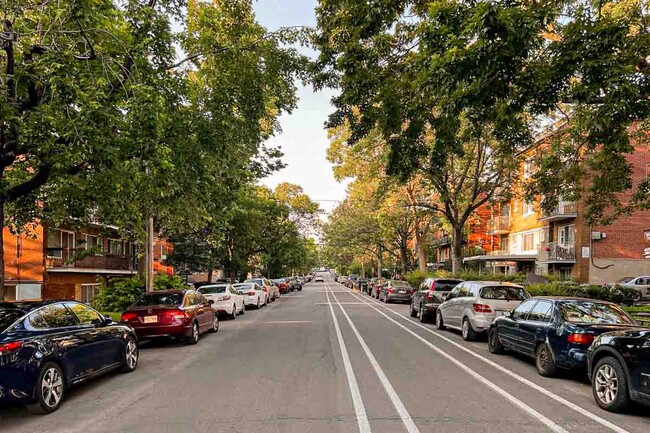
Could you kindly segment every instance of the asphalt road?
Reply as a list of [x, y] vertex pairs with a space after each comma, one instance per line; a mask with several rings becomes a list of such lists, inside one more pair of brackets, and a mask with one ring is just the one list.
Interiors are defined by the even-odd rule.
[[138, 370], [131, 374], [112, 374], [71, 390], [59, 412], [46, 416], [30, 416], [22, 407], [0, 407], [0, 433], [36, 432], [268, 432], [317, 433], [342, 432], [438, 432], [649, 432], [650, 410], [638, 409], [635, 414], [615, 415], [600, 410], [593, 401], [587, 380], [578, 374], [549, 380], [538, 376], [532, 362], [522, 358], [490, 355], [485, 342], [465, 343], [454, 331], [437, 332], [432, 325], [423, 325], [408, 317], [408, 305], [383, 304], [330, 282], [307, 284], [303, 291], [285, 295], [279, 301], [230, 321], [223, 320], [218, 334], [205, 334], [196, 347], [172, 343], [143, 344]]

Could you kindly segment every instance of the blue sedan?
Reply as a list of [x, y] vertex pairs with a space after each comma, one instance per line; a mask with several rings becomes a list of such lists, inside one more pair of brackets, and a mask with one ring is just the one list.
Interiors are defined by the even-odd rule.
[[15, 402], [24, 402], [31, 412], [41, 414], [53, 412], [59, 408], [68, 387], [115, 369], [130, 372], [136, 369], [138, 361], [138, 341], [131, 327], [113, 322], [85, 304], [73, 301], [40, 301], [42, 302], [0, 303], [0, 403]]
[[580, 298], [550, 297], [535, 297], [523, 302], [508, 315], [497, 318], [491, 325], [488, 335], [488, 344], [490, 352], [498, 354], [508, 350], [535, 358], [537, 370], [540, 375], [549, 377], [556, 375], [559, 369], [584, 368], [587, 362], [587, 351], [596, 337], [606, 332], [638, 326], [635, 320], [619, 307], [609, 302]]

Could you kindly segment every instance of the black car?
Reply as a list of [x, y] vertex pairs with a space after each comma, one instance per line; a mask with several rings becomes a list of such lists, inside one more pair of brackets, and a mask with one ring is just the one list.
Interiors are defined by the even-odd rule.
[[538, 373], [543, 376], [555, 376], [559, 368], [566, 369], [586, 367], [587, 359], [587, 350], [599, 335], [608, 332], [638, 326], [637, 322], [618, 306], [613, 303], [591, 299], [558, 297], [534, 297], [523, 302], [510, 313], [495, 319], [490, 327], [488, 335], [488, 346], [491, 353], [501, 353], [507, 349], [535, 358]]
[[614, 412], [625, 412], [632, 401], [650, 406], [650, 328], [637, 328], [628, 330], [615, 331], [603, 334], [596, 339], [588, 351], [588, 371], [592, 384], [593, 395], [600, 408]]
[[436, 314], [438, 306], [444, 302], [448, 294], [455, 286], [464, 281], [457, 279], [433, 278], [426, 278], [421, 284], [418, 290], [414, 294], [411, 300], [410, 311], [411, 317], [418, 317], [422, 323], [426, 322]]
[[136, 369], [138, 361], [138, 341], [133, 330], [125, 325], [115, 323], [87, 305], [73, 301], [38, 301], [40, 302], [0, 303], [0, 403], [24, 402], [31, 412], [41, 414], [53, 412], [59, 408], [66, 391], [69, 387], [115, 369], [130, 372]]
[[362, 277], [361, 277], [357, 280], [356, 284], [357, 288], [362, 292], [367, 292], [368, 288], [369, 279]]

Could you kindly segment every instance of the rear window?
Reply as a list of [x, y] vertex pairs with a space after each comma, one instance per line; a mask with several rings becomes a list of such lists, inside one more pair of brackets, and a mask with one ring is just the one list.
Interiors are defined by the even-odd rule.
[[136, 306], [177, 306], [181, 305], [183, 298], [183, 294], [164, 294], [148, 293], [141, 296], [133, 305]]
[[450, 291], [457, 285], [462, 282], [464, 281], [461, 280], [437, 280], [435, 283], [435, 290], [438, 291]]
[[264, 281], [263, 283], [262, 279], [251, 279], [244, 282], [250, 283], [254, 283], [258, 284], [262, 286], [264, 285]]
[[572, 323], [612, 324], [625, 324], [636, 325], [635, 321], [631, 318], [621, 309], [617, 306], [608, 304], [589, 302], [569, 302], [560, 304], [560, 309], [564, 321]]
[[252, 284], [239, 284], [235, 286], [238, 290], [242, 291], [246, 290], [250, 290], [254, 288], [254, 285]]
[[204, 286], [199, 289], [199, 292], [203, 294], [212, 294], [225, 293], [226, 291], [227, 286], [226, 285], [223, 285], [219, 286]]
[[395, 287], [401, 287], [410, 288], [410, 286], [408, 282], [404, 281], [392, 281], [392, 286]]
[[490, 286], [486, 287], [483, 287], [480, 292], [480, 297], [487, 300], [499, 300], [518, 301], [522, 301], [530, 297], [529, 296], [526, 291], [522, 288], [513, 287], [509, 286]]
[[17, 320], [21, 318], [25, 313], [20, 310], [10, 309], [0, 309], [0, 332], [3, 332]]

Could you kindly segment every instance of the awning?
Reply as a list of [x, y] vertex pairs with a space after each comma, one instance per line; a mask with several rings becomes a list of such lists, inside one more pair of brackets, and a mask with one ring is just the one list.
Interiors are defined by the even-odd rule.
[[535, 261], [539, 258], [535, 253], [530, 255], [483, 255], [467, 257], [462, 260], [465, 262], [477, 262], [500, 261], [508, 261], [521, 262], [525, 261], [527, 262], [531, 261]]

